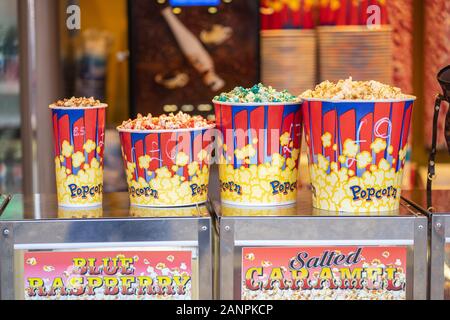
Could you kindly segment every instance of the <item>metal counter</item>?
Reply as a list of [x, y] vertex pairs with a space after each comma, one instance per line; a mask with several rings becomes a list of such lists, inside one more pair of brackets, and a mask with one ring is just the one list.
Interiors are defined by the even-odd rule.
[[429, 194], [423, 190], [417, 190], [410, 193], [407, 199], [410, 203], [429, 215], [430, 219], [429, 229], [431, 241], [430, 244], [430, 257], [429, 286], [430, 291], [429, 296], [431, 300], [450, 300], [450, 190], [437, 190], [433, 191]]
[[[310, 190], [301, 190], [297, 204], [290, 207], [252, 208], [235, 207], [223, 205], [216, 199], [213, 203], [216, 224], [220, 241], [220, 299], [227, 299], [382, 299], [427, 299], [427, 217], [421, 214], [419, 210], [402, 200], [399, 211], [356, 215], [318, 210], [312, 207]], [[314, 252], [318, 248], [328, 254], [332, 251], [337, 254], [350, 248], [356, 252], [361, 248], [362, 252], [382, 251], [380, 260], [402, 265], [405, 269], [403, 294], [397, 293], [383, 295], [380, 291], [372, 290], [366, 293], [344, 292], [324, 288], [320, 290], [308, 290], [306, 295], [294, 287], [287, 290], [280, 288], [280, 280], [275, 287], [271, 276], [276, 275], [275, 280], [283, 279], [287, 275], [292, 278], [285, 283], [291, 285], [298, 280], [289, 274], [294, 270], [284, 265], [280, 268], [274, 268], [280, 261], [281, 255], [301, 251], [303, 255]], [[393, 252], [397, 252], [401, 258], [388, 261], [390, 252], [393, 259]], [[261, 266], [269, 268], [269, 282], [263, 282], [268, 279]], [[366, 267], [372, 263], [381, 263], [375, 259], [362, 263]], [[247, 269], [253, 263], [255, 268]], [[289, 261], [295, 260], [295, 254]], [[340, 271], [333, 267], [333, 272]], [[342, 283], [338, 278], [336, 284]]]
[[[129, 207], [128, 193], [113, 193], [104, 195], [103, 207], [80, 209], [70, 209], [58, 208], [55, 196], [38, 195], [24, 199], [20, 194], [13, 197], [0, 216], [0, 299], [12, 299], [39, 298], [27, 295], [27, 283], [24, 278], [28, 275], [50, 275], [58, 270], [58, 260], [52, 265], [39, 265], [40, 261], [34, 255], [45, 258], [70, 256], [93, 253], [93, 257], [99, 252], [120, 252], [107, 263], [124, 264], [131, 269], [119, 270], [136, 270], [144, 268], [162, 283], [167, 275], [180, 279], [179, 274], [190, 278], [189, 293], [183, 293], [183, 298], [202, 299], [212, 299], [212, 240], [213, 236], [212, 219], [205, 205], [201, 206], [174, 208], [157, 208]], [[157, 297], [163, 299], [177, 297], [177, 294], [168, 294], [167, 283], [158, 287], [167, 294], [141, 294], [138, 299], [153, 298]], [[155, 256], [167, 254], [158, 261], [138, 260], [140, 256]], [[115, 299], [128, 298], [128, 293], [123, 291], [119, 294], [101, 297]], [[73, 289], [70, 293], [58, 291], [60, 298], [75, 298]], [[131, 264], [129, 260], [120, 260], [126, 256], [127, 252], [139, 252], [134, 257]], [[143, 281], [142, 288], [149, 283], [144, 277], [145, 270], [141, 270], [139, 281]], [[94, 287], [99, 285], [96, 279], [89, 283]], [[188, 257], [186, 261], [177, 260], [177, 256]], [[100, 266], [100, 271], [104, 271], [108, 266]], [[49, 294], [43, 296], [49, 299], [55, 297]], [[86, 267], [89, 260], [85, 258]], [[39, 292], [33, 289], [32, 294]], [[113, 285], [115, 280], [109, 280]]]

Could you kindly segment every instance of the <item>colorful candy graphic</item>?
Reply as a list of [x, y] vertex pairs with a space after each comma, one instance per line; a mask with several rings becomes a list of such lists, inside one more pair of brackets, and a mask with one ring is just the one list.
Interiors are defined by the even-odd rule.
[[130, 130], [118, 128], [122, 147], [122, 152], [129, 190], [131, 205], [148, 206], [162, 206], [166, 207], [191, 205], [206, 202], [208, 190], [209, 172], [208, 154], [207, 149], [211, 142], [207, 128], [197, 129], [159, 130]]
[[86, 108], [75, 108], [51, 106], [54, 136], [54, 142], [56, 177], [58, 200], [59, 206], [98, 206], [102, 204], [103, 182], [103, 162], [104, 144], [106, 104], [102, 104], [98, 106]]
[[220, 154], [219, 159], [219, 170], [222, 202], [241, 205], [272, 205], [292, 203], [296, 201], [298, 164], [301, 140], [301, 104], [297, 102], [293, 103], [231, 103], [214, 101], [217, 127], [221, 131], [223, 141], [218, 141]]
[[366, 101], [329, 101], [317, 99], [305, 99], [303, 107], [305, 132], [308, 149], [309, 165], [313, 195], [313, 204], [315, 208], [335, 211], [356, 212], [388, 211], [398, 209], [399, 205], [403, 170], [407, 147], [407, 142], [414, 99], [376, 102]]

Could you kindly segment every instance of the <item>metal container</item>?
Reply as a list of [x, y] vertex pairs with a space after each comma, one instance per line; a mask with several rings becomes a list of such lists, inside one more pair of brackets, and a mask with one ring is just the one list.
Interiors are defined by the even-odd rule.
[[450, 196], [450, 190], [435, 190], [428, 194], [423, 190], [418, 190], [409, 194], [406, 198], [410, 203], [429, 215], [430, 227], [430, 269], [429, 298], [432, 300], [450, 300], [450, 204], [449, 200]]
[[[213, 202], [215, 217], [219, 232], [220, 244], [220, 299], [427, 299], [427, 217], [421, 214], [419, 210], [402, 201], [400, 209], [392, 212], [353, 214], [319, 210], [312, 208], [310, 191], [302, 190], [299, 194], [299, 199], [296, 206], [253, 209], [240, 207], [227, 207], [218, 201]], [[350, 282], [358, 280], [358, 272], [364, 269], [360, 275], [369, 283], [368, 268], [382, 266], [380, 283], [385, 283], [390, 278], [386, 274], [388, 268], [396, 268], [395, 276], [399, 290], [395, 292], [387, 290], [351, 290]], [[327, 280], [327, 272], [332, 272], [334, 278], [340, 275], [345, 278], [346, 271], [355, 272], [354, 280], [334, 280], [334, 285], [343, 285], [346, 290], [332, 290]], [[310, 260], [330, 255], [334, 252], [333, 263], [325, 263], [326, 260]], [[309, 290], [304, 284], [315, 286], [319, 281], [321, 286]], [[281, 289], [280, 278], [285, 282], [285, 288]], [[293, 283], [297, 283], [302, 289], [295, 289]], [[303, 260], [303, 271], [299, 260]], [[343, 256], [342, 260], [336, 256]]]
[[[206, 206], [157, 209], [128, 207], [128, 193], [113, 193], [105, 195], [103, 207], [71, 210], [57, 207], [55, 196], [36, 195], [30, 198], [15, 195], [0, 216], [0, 299], [143, 299], [212, 299], [213, 289], [212, 256], [212, 241], [214, 234], [210, 216]], [[61, 278], [64, 283], [64, 293], [60, 287], [54, 297], [50, 294], [57, 278]], [[114, 293], [116, 281], [122, 284], [128, 281], [129, 292]], [[89, 286], [97, 290], [91, 295], [75, 296], [78, 287], [89, 292]], [[105, 271], [113, 272], [115, 266], [120, 270], [106, 280]], [[176, 285], [175, 278], [182, 282], [186, 280], [181, 289]], [[74, 262], [69, 266], [61, 261]], [[127, 280], [124, 275], [130, 276], [133, 280]], [[139, 288], [147, 291], [138, 293]]]

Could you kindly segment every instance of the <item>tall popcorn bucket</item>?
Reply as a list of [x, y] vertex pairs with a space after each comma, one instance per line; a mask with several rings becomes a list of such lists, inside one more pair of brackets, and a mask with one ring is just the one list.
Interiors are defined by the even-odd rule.
[[221, 133], [218, 143], [219, 175], [220, 181], [221, 199], [223, 203], [244, 206], [267, 206], [291, 204], [296, 202], [297, 194], [297, 178], [301, 141], [301, 127], [302, 115], [300, 102], [265, 103], [234, 103], [213, 101], [215, 107], [216, 125]]
[[318, 209], [355, 213], [364, 212], [376, 212], [397, 210], [399, 206], [404, 165], [412, 111], [415, 97], [407, 99], [365, 100], [354, 100], [338, 101], [313, 98], [304, 98], [303, 106], [305, 134], [307, 143], [313, 202], [313, 206]]
[[98, 206], [102, 206], [103, 188], [103, 163], [105, 128], [106, 104], [86, 107], [59, 107], [55, 105], [50, 105], [52, 116], [54, 139], [55, 165], [58, 205], [66, 207], [77, 207]]
[[207, 201], [209, 177], [209, 158], [210, 146], [212, 138], [211, 127], [202, 128], [163, 130], [142, 130], [118, 128], [121, 144], [130, 200], [131, 205], [150, 207], [169, 207], [188, 206], [203, 203]]

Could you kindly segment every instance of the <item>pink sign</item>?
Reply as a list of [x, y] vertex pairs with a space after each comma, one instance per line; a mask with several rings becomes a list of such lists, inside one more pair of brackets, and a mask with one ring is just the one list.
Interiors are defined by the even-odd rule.
[[160, 299], [191, 299], [192, 273], [191, 263], [192, 251], [124, 251], [80, 252], [72, 251], [70, 252], [26, 252], [24, 259], [24, 284], [26, 300], [37, 300], [48, 299], [52, 300], [65, 299], [81, 299], [85, 300], [106, 299], [118, 300], [133, 299], [153, 300]]
[[406, 281], [407, 247], [341, 247], [263, 247], [243, 248], [242, 255], [242, 300], [282, 299], [287, 300], [309, 300], [313, 299], [340, 300], [402, 300], [406, 298]]

